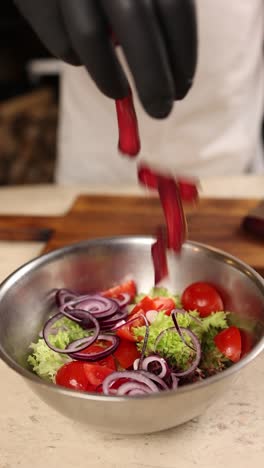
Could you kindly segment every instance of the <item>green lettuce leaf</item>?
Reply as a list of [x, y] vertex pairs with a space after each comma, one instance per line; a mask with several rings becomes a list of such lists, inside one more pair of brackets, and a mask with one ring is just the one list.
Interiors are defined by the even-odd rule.
[[[227, 320], [228, 313], [224, 312], [217, 312], [205, 318], [200, 318], [198, 311], [190, 311], [189, 313], [183, 314], [178, 314], [177, 319], [180, 327], [188, 328], [194, 332], [200, 341], [202, 349], [202, 358], [199, 366], [206, 371], [215, 367], [215, 371], [227, 363], [227, 359], [219, 352], [214, 343], [214, 338], [219, 331], [228, 327]], [[189, 347], [185, 345], [176, 331], [168, 331], [160, 341], [156, 349], [158, 353], [168, 360], [170, 365], [181, 369], [185, 369], [192, 358], [193, 352]], [[149, 327], [149, 337], [146, 352], [147, 356], [155, 351], [155, 343], [157, 338], [162, 331], [174, 326], [172, 318], [166, 315], [162, 312], [159, 312], [154, 322]], [[140, 340], [137, 344], [139, 350], [142, 351], [143, 340], [146, 330], [146, 326], [133, 328], [133, 332], [136, 338]], [[187, 342], [191, 340], [186, 336], [185, 338]], [[199, 321], [192, 319], [199, 318]]]
[[40, 338], [36, 343], [31, 343], [30, 348], [32, 352], [28, 357], [28, 364], [32, 367], [34, 372], [42, 378], [46, 380], [54, 381], [58, 369], [71, 360], [67, 355], [60, 354], [52, 351], [45, 343], [44, 339]]
[[[46, 344], [43, 338], [39, 338], [37, 342], [29, 344], [31, 352], [28, 358], [28, 364], [32, 367], [34, 372], [42, 378], [48, 380], [54, 381], [57, 372], [60, 367], [71, 360], [69, 356], [52, 351]], [[51, 344], [58, 348], [63, 349], [71, 342], [89, 335], [88, 331], [83, 329], [76, 323], [66, 318], [63, 318], [57, 322], [53, 328], [57, 333], [49, 335], [49, 340]]]
[[[147, 355], [156, 351], [161, 355], [168, 360], [171, 365], [184, 370], [187, 366], [188, 362], [193, 356], [193, 351], [187, 346], [183, 342], [177, 332], [171, 331], [166, 332], [155, 350], [155, 343], [157, 338], [162, 331], [174, 326], [173, 322], [171, 317], [166, 315], [162, 312], [159, 312], [154, 322], [149, 326], [149, 336], [146, 353]], [[136, 338], [141, 340], [136, 344], [141, 352], [143, 343], [142, 339], [145, 336], [146, 326], [132, 328]], [[188, 328], [192, 319], [188, 314], [179, 314], [178, 319], [179, 326]], [[187, 336], [185, 336], [187, 342], [189, 340]]]

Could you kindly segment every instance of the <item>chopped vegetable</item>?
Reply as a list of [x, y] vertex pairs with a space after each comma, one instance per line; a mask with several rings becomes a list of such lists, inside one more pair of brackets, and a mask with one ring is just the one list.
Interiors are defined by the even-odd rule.
[[45, 343], [44, 339], [40, 338], [36, 343], [31, 343], [30, 348], [32, 351], [28, 358], [28, 364], [32, 367], [34, 372], [42, 378], [48, 380], [54, 381], [54, 377], [61, 366], [70, 361], [69, 356], [57, 353], [51, 350]]
[[127, 369], [133, 366], [134, 361], [140, 357], [140, 353], [137, 348], [136, 343], [123, 339], [121, 339], [118, 347], [114, 353], [114, 357], [115, 357], [122, 369]]
[[116, 108], [118, 124], [119, 132], [119, 142], [118, 144], [119, 150], [122, 154], [127, 155], [131, 157], [137, 156], [140, 150], [140, 142], [137, 118], [135, 111], [132, 94], [130, 91], [129, 95], [121, 99], [116, 99]]
[[214, 341], [217, 347], [221, 352], [223, 354], [229, 359], [233, 362], [239, 361], [241, 354], [241, 337], [239, 329], [234, 326], [232, 326], [222, 331], [215, 336]]
[[165, 314], [170, 316], [172, 311], [174, 310], [176, 306], [175, 302], [172, 298], [164, 297], [157, 297], [153, 299], [153, 301], [155, 306], [154, 308], [158, 311], [163, 311]]
[[125, 294], [126, 293], [130, 295], [130, 302], [133, 300], [136, 294], [136, 284], [133, 280], [129, 280], [117, 286], [115, 286], [103, 292], [102, 295], [106, 297], [113, 298], [117, 298], [121, 295]]
[[[173, 331], [166, 333], [160, 341], [156, 348], [156, 341], [159, 335], [165, 330], [174, 328], [173, 319], [162, 312], [159, 312], [156, 319], [149, 327], [149, 337], [147, 346], [146, 355], [152, 354], [156, 352], [169, 361], [173, 367], [184, 369], [188, 366], [188, 361], [192, 358], [193, 352], [188, 346], [186, 346], [179, 335]], [[133, 328], [133, 332], [137, 340], [139, 340], [137, 346], [140, 351], [142, 348], [142, 340], [145, 336], [146, 326]], [[185, 315], [181, 314], [179, 318], [179, 326], [187, 328], [190, 326], [191, 319], [189, 315]]]
[[194, 180], [188, 180], [176, 177], [170, 174], [161, 174], [141, 163], [138, 167], [138, 179], [144, 186], [158, 192], [160, 200], [163, 210], [166, 222], [166, 231], [161, 226], [157, 230], [156, 241], [152, 246], [151, 250], [155, 276], [155, 285], [168, 276], [168, 270], [167, 257], [166, 253], [167, 249], [172, 249], [176, 254], [180, 253], [187, 234], [187, 227], [182, 202], [193, 203], [198, 200], [198, 190], [197, 185]]
[[[162, 297], [171, 298], [175, 303], [175, 307], [178, 308], [182, 308], [181, 300], [179, 294], [172, 294], [167, 288], [163, 287], [156, 287], [158, 286], [154, 287], [148, 292], [147, 296], [148, 296], [153, 299]], [[136, 303], [140, 302], [145, 296], [146, 298], [146, 294], [142, 293], [137, 295], [136, 294], [134, 301]]]
[[154, 269], [154, 279], [155, 285], [159, 283], [168, 276], [168, 270], [167, 255], [166, 251], [167, 245], [166, 234], [162, 227], [157, 228], [156, 241], [152, 244], [151, 249], [152, 260]]
[[181, 252], [182, 245], [186, 238], [186, 222], [185, 218], [178, 186], [176, 182], [172, 178], [168, 177], [160, 177], [159, 179], [158, 190], [165, 218], [166, 218], [167, 234], [168, 239], [167, 244], [169, 249], [171, 249], [177, 253]]
[[[28, 362], [36, 374], [45, 379], [49, 379], [53, 381], [57, 371], [61, 366], [70, 360], [69, 356], [57, 353], [51, 350], [46, 344], [43, 338], [41, 338], [35, 343], [31, 343], [30, 348], [32, 351], [28, 358]], [[56, 329], [53, 325], [51, 332], [56, 334], [50, 334], [49, 339], [53, 346], [64, 350], [70, 342], [87, 337], [90, 334], [76, 323], [65, 317], [56, 323]]]
[[185, 310], [198, 310], [201, 317], [205, 317], [216, 311], [220, 311], [224, 310], [224, 307], [222, 299], [220, 295], [217, 291], [214, 286], [208, 283], [202, 282], [196, 282], [187, 287], [184, 291], [182, 295], [182, 303]]
[[130, 312], [129, 316], [132, 316], [139, 311], [146, 312], [150, 310], [156, 310], [156, 306], [154, 300], [148, 296], [144, 296], [134, 307]]
[[113, 373], [113, 369], [102, 366], [95, 364], [84, 363], [84, 362], [73, 361], [69, 363], [64, 364], [58, 371], [56, 375], [56, 384], [65, 387], [76, 390], [83, 391], [95, 392], [98, 386], [103, 383], [104, 379], [110, 374]]
[[138, 312], [134, 313], [130, 320], [126, 323], [122, 325], [117, 329], [116, 333], [120, 338], [125, 339], [129, 341], [135, 342], [136, 340], [135, 336], [133, 332], [133, 327], [137, 327], [136, 328], [141, 326], [145, 323], [143, 315], [144, 315], [143, 311], [139, 310]]

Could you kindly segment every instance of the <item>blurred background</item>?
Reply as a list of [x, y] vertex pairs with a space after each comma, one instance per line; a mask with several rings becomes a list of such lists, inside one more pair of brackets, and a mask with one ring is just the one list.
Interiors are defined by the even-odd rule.
[[56, 138], [58, 122], [58, 107], [60, 63], [52, 57], [42, 45], [34, 33], [21, 16], [11, 0], [1, 0], [0, 35], [0, 185], [53, 183], [56, 157]]
[[58, 108], [59, 63], [51, 57], [48, 52], [42, 45], [10, 0], [1, 0], [0, 35], [0, 185], [48, 183], [54, 181], [54, 168], [56, 153], [56, 140]]

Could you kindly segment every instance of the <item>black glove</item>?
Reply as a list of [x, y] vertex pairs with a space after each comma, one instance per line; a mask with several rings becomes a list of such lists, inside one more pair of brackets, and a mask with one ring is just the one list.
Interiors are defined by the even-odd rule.
[[155, 118], [165, 118], [172, 109], [173, 101], [184, 98], [191, 86], [196, 67], [197, 53], [197, 37], [195, 0], [15, 0], [16, 4], [46, 46], [55, 56], [73, 65], [83, 64], [101, 91], [110, 98], [120, 99], [128, 94], [129, 85], [116, 55], [111, 36], [112, 30], [122, 48], [133, 76], [140, 99], [146, 111]]

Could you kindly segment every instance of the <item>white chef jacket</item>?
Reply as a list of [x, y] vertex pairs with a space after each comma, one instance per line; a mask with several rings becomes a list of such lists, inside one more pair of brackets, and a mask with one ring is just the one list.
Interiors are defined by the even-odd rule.
[[261, 139], [261, 127], [264, 99], [263, 58], [264, 0], [197, 0], [198, 16], [199, 48], [198, 65], [194, 85], [185, 99], [175, 103], [174, 109], [168, 119], [156, 120], [147, 115], [138, 101], [131, 77], [127, 71], [134, 93], [136, 110], [138, 116], [142, 147], [140, 155], [137, 159], [131, 160], [119, 154], [117, 149], [118, 133], [114, 102], [100, 93], [83, 67], [64, 66], [61, 79], [61, 105], [56, 178], [59, 183], [82, 183], [111, 185], [116, 184], [132, 184], [136, 182], [136, 161], [143, 161], [154, 168], [192, 176], [233, 175], [248, 172], [264, 172], [264, 163]]

